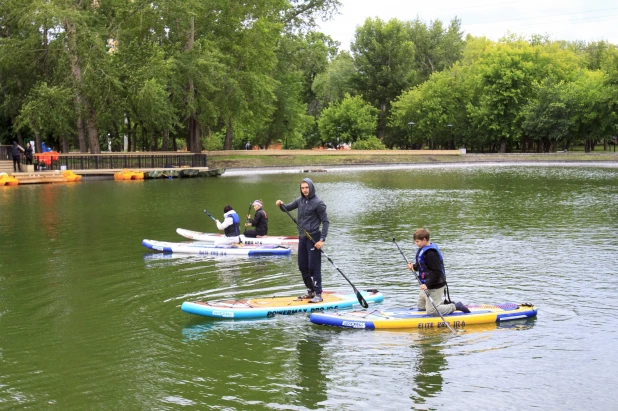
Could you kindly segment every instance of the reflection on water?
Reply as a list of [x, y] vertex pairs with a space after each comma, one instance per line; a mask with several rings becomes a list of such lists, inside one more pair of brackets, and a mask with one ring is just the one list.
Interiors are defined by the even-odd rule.
[[310, 409], [316, 409], [320, 408], [320, 404], [327, 400], [326, 385], [326, 375], [325, 371], [329, 368], [324, 365], [324, 345], [328, 342], [328, 338], [318, 333], [309, 333], [299, 340], [296, 345], [297, 362], [298, 374], [299, 374], [298, 385], [300, 391], [298, 403]]
[[412, 387], [413, 391], [411, 398], [415, 404], [424, 404], [426, 398], [436, 396], [442, 389], [443, 381], [442, 372], [447, 366], [446, 359], [441, 349], [439, 339], [429, 337], [420, 341], [411, 348], [417, 350], [416, 358], [416, 362], [413, 368], [415, 373], [414, 379], [414, 383]]
[[[272, 234], [295, 234], [289, 218], [275, 209], [274, 200], [297, 198], [301, 174], [259, 175], [121, 184], [101, 182], [65, 186], [23, 187], [0, 194], [0, 369], [0, 408], [39, 408], [174, 409], [181, 407], [228, 409], [533, 409], [614, 409], [613, 391], [597, 389], [615, 384], [618, 355], [607, 348], [617, 337], [618, 324], [611, 303], [618, 285], [618, 255], [616, 207], [618, 203], [618, 169], [562, 167], [437, 167], [427, 168], [331, 172], [313, 176], [317, 193], [327, 204], [331, 227], [325, 251], [358, 289], [379, 288], [389, 306], [413, 306], [419, 287], [392, 241], [394, 236], [408, 257], [414, 255], [413, 230], [425, 225], [444, 254], [451, 298], [468, 304], [530, 302], [539, 308], [538, 319], [508, 323], [469, 326], [457, 337], [446, 330], [367, 331], [338, 329], [310, 324], [307, 314], [252, 321], [211, 320], [188, 315], [179, 309], [184, 300], [213, 300], [302, 293], [304, 289], [296, 264], [296, 252], [285, 258], [217, 258], [145, 252], [140, 240], [182, 241], [175, 231], [179, 226], [203, 232], [214, 230], [212, 221], [203, 215], [202, 209], [222, 209], [225, 204], [239, 205], [263, 197]], [[352, 289], [329, 263], [323, 262], [324, 289]]]

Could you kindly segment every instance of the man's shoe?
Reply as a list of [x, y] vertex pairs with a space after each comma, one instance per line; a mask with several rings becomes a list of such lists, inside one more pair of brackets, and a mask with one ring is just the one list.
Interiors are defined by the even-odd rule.
[[323, 302], [323, 300], [321, 296], [321, 294], [316, 294], [314, 298], [309, 301], [309, 303], [318, 303]]
[[310, 300], [314, 298], [315, 294], [313, 291], [309, 291], [308, 289], [307, 294], [298, 297], [298, 300], [302, 300], [306, 299]]
[[470, 311], [463, 303], [459, 302], [458, 301], [455, 305], [456, 310], [462, 311], [462, 312], [466, 313], [470, 313]]

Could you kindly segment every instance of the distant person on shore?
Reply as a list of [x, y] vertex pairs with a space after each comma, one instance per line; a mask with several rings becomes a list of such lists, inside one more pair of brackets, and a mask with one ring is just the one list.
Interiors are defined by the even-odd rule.
[[246, 228], [244, 233], [245, 237], [253, 238], [257, 238], [267, 236], [268, 228], [268, 218], [267, 214], [263, 209], [263, 200], [255, 200], [252, 204], [255, 211], [255, 215], [253, 219], [248, 214], [248, 223], [245, 224], [246, 227], [251, 226], [255, 227], [255, 229], [247, 230]]
[[250, 142], [248, 140], [245, 146], [245, 149], [248, 150], [252, 149], [251, 148]]
[[[416, 263], [408, 263], [408, 269], [415, 271], [419, 271], [418, 275], [421, 282], [420, 291], [418, 295], [417, 306], [419, 310], [426, 310], [427, 315], [432, 316], [447, 315], [457, 310], [467, 313], [471, 312], [468, 308], [460, 302], [454, 303], [445, 301], [444, 294], [445, 288], [447, 284], [442, 254], [436, 244], [430, 242], [430, 231], [424, 228], [418, 228], [414, 234], [414, 239], [415, 243], [418, 247], [416, 254]], [[436, 305], [438, 313], [424, 291], [428, 291], [429, 295]]]
[[[325, 204], [315, 193], [315, 188], [311, 179], [305, 177], [300, 184], [301, 196], [286, 205], [280, 200], [275, 201], [277, 206], [288, 211], [298, 209], [297, 217], [299, 238], [298, 255], [298, 266], [308, 293], [298, 299], [309, 299], [311, 304], [322, 302], [321, 252], [320, 250], [324, 243], [328, 233], [329, 223]], [[306, 235], [304, 230], [317, 242], [313, 243]], [[320, 231], [320, 224], [323, 229]]]
[[224, 212], [224, 217], [223, 222], [218, 221], [220, 220], [215, 220], [218, 229], [224, 231], [225, 237], [215, 240], [215, 246], [223, 245], [227, 245], [236, 243], [240, 243], [240, 218], [238, 215], [230, 205], [226, 205], [223, 210]]
[[17, 169], [19, 169], [19, 172], [22, 172], [20, 162], [21, 164], [21, 152], [25, 151], [23, 147], [22, 147], [15, 141], [13, 141], [12, 150], [12, 155], [14, 172], [17, 172]]
[[33, 163], [33, 149], [30, 143], [27, 143], [27, 146], [25, 150], [26, 164], [28, 165], [32, 165]]

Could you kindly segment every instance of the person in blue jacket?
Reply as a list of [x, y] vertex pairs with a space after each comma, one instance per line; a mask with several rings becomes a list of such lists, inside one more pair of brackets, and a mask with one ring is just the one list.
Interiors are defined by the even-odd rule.
[[230, 205], [226, 205], [223, 210], [224, 212], [224, 218], [222, 223], [218, 220], [215, 221], [218, 229], [223, 231], [226, 236], [215, 241], [215, 245], [224, 245], [237, 243], [241, 243], [240, 236], [240, 218], [234, 209]]
[[[297, 217], [299, 238], [298, 255], [298, 266], [308, 293], [298, 299], [309, 299], [311, 304], [322, 302], [321, 249], [328, 234], [329, 224], [325, 203], [315, 194], [315, 187], [311, 179], [305, 177], [300, 184], [300, 197], [285, 205], [280, 199], [275, 202], [277, 206], [288, 211], [298, 209]], [[313, 243], [305, 234], [305, 230], [317, 242]]]
[[[426, 310], [428, 316], [448, 315], [457, 310], [467, 313], [471, 312], [465, 305], [460, 302], [454, 303], [445, 301], [443, 296], [446, 285], [446, 277], [442, 255], [437, 245], [430, 241], [430, 231], [424, 228], [418, 228], [414, 234], [414, 239], [415, 243], [418, 247], [416, 254], [415, 263], [409, 263], [407, 267], [411, 270], [418, 271], [418, 275], [421, 282], [420, 291], [418, 295], [417, 306], [420, 310]], [[427, 290], [431, 298], [435, 303], [439, 313], [436, 310], [431, 302], [427, 297], [425, 290]]]

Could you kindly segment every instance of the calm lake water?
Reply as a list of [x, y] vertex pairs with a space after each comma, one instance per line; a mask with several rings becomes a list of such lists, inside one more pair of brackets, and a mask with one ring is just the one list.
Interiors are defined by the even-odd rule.
[[[618, 402], [611, 387], [618, 383], [616, 292], [618, 288], [618, 168], [574, 167], [471, 166], [397, 170], [345, 170], [312, 174], [226, 175], [219, 178], [146, 181], [142, 182], [84, 181], [75, 184], [0, 187], [0, 409], [108, 409], [343, 410], [470, 409], [617, 410]], [[228, 202], [244, 217], [250, 201], [260, 198], [266, 202], [271, 234], [292, 235], [295, 227], [288, 217], [273, 206], [276, 199], [289, 201], [298, 196], [300, 179], [309, 176], [315, 181], [318, 195], [327, 203], [331, 227], [325, 250], [358, 289], [379, 288], [385, 295], [384, 307], [411, 306], [419, 288], [391, 239], [395, 236], [411, 259], [414, 254], [412, 232], [425, 225], [443, 251], [452, 297], [467, 303], [532, 302], [540, 309], [537, 319], [502, 325], [470, 326], [458, 337], [445, 330], [373, 331], [328, 328], [311, 324], [305, 314], [254, 321], [211, 320], [182, 313], [179, 307], [184, 300], [239, 298], [302, 293], [303, 289], [294, 251], [291, 257], [237, 258], [180, 257], [150, 253], [140, 242], [144, 238], [168, 241], [184, 241], [175, 233], [176, 227], [213, 232], [216, 228], [203, 209], [220, 216]], [[352, 290], [343, 277], [323, 258], [324, 288]]]

